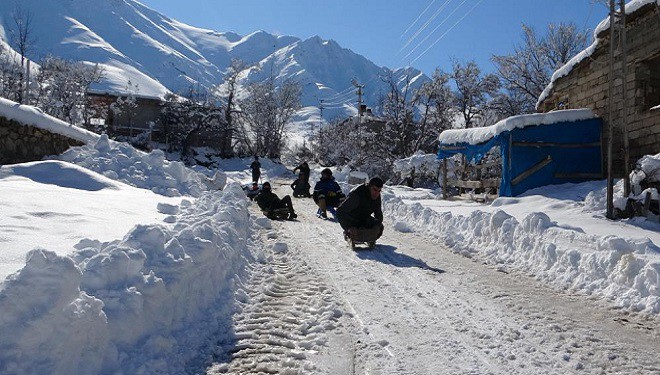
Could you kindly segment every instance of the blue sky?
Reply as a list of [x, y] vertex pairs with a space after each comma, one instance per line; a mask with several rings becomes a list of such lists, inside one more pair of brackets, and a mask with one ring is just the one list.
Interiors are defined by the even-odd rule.
[[[393, 68], [411, 65], [430, 75], [437, 66], [446, 71], [451, 71], [451, 57], [462, 61], [475, 60], [484, 71], [493, 71], [489, 58], [494, 54], [502, 55], [510, 53], [515, 45], [521, 42], [521, 24], [533, 26], [539, 33], [544, 32], [549, 23], [573, 22], [581, 29], [589, 29], [591, 33], [598, 23], [607, 16], [608, 10], [603, 0], [334, 0], [326, 1], [294, 0], [137, 0], [170, 17], [194, 26], [221, 31], [232, 31], [242, 35], [261, 30], [280, 35], [289, 35], [305, 39], [314, 35], [337, 41], [340, 45], [366, 57], [378, 65]], [[435, 19], [430, 18], [437, 13]]]

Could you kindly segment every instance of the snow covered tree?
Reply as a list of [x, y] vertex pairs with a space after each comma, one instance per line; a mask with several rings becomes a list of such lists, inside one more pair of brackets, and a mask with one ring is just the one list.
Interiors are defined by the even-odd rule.
[[498, 98], [498, 105], [505, 115], [514, 115], [534, 112], [536, 101], [544, 89], [549, 83], [553, 73], [586, 47], [588, 35], [586, 31], [578, 31], [576, 26], [571, 23], [550, 24], [544, 36], [539, 37], [533, 29], [523, 23], [523, 44], [514, 46], [514, 52], [509, 55], [495, 55], [491, 59], [497, 68], [497, 73], [504, 83], [505, 97]]
[[80, 62], [72, 62], [56, 57], [45, 57], [40, 63], [40, 69], [36, 79], [38, 86], [34, 100], [35, 104], [46, 113], [75, 125], [81, 125], [88, 122], [93, 110], [88, 106], [87, 93], [91, 84], [100, 82], [104, 75], [103, 69], [97, 64], [87, 64]]
[[462, 115], [465, 123], [465, 128], [486, 125], [483, 120], [488, 113], [492, 108], [492, 99], [496, 96], [500, 86], [499, 78], [493, 74], [482, 75], [481, 71], [474, 61], [470, 61], [464, 64], [456, 60], [452, 60], [453, 70], [451, 76], [456, 86], [455, 97], [455, 104]]
[[119, 96], [114, 103], [111, 104], [109, 108], [111, 121], [111, 129], [110, 129], [115, 136], [121, 133], [120, 128], [129, 128], [129, 137], [133, 137], [134, 119], [137, 113], [138, 104], [136, 96], [139, 91], [139, 84], [133, 84], [129, 78], [125, 91], [125, 95]]
[[221, 138], [226, 134], [227, 127], [224, 117], [225, 113], [218, 99], [204, 90], [197, 89], [190, 89], [185, 98], [172, 94], [166, 95], [160, 118], [161, 123], [166, 133], [169, 151], [180, 151], [182, 160], [188, 164], [195, 164], [192, 148], [194, 138], [204, 132], [209, 136], [214, 134]]
[[21, 92], [22, 72], [20, 65], [12, 55], [6, 46], [0, 43], [0, 96], [16, 102], [20, 101], [19, 94]]

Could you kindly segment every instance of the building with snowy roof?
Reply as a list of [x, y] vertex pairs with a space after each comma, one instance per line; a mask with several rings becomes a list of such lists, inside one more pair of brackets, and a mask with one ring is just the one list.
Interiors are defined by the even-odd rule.
[[[624, 177], [624, 107], [626, 112], [625, 120], [629, 141], [630, 165], [646, 154], [657, 154], [660, 150], [660, 0], [632, 0], [625, 5], [626, 24], [625, 33], [622, 34], [620, 25], [615, 27], [614, 78], [610, 78], [610, 25], [609, 18], [603, 20], [595, 30], [593, 44], [570, 60], [567, 64], [554, 73], [551, 80], [537, 102], [537, 111], [546, 112], [558, 109], [575, 108], [589, 108], [604, 121], [605, 125], [603, 130], [605, 139], [609, 136], [608, 127], [611, 119], [613, 127], [613, 169], [614, 177]], [[624, 105], [623, 94], [622, 46], [626, 46], [625, 82], [626, 100]], [[612, 98], [613, 102], [612, 115], [610, 120], [609, 91], [610, 80], [613, 84]]]

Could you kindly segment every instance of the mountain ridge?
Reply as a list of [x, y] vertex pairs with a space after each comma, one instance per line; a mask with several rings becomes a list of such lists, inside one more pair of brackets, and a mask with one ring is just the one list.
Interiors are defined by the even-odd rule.
[[393, 69], [378, 66], [363, 56], [341, 46], [332, 39], [324, 39], [317, 35], [303, 40], [293, 36], [279, 36], [260, 30], [244, 36], [231, 32], [224, 32], [192, 26], [173, 19], [134, 0], [3, 0], [0, 4], [0, 13], [5, 15], [0, 26], [1, 37], [6, 41], [11, 27], [11, 14], [18, 7], [31, 15], [34, 35], [37, 41], [27, 57], [36, 61], [49, 54], [71, 60], [98, 63], [105, 68], [107, 76], [103, 83], [93, 87], [94, 91], [127, 92], [129, 79], [142, 96], [162, 97], [169, 92], [181, 93], [196, 83], [210, 88], [222, 82], [223, 74], [233, 59], [239, 58], [250, 65], [256, 65], [262, 68], [260, 72], [254, 70], [247, 74], [247, 81], [261, 79], [272, 71], [278, 81], [289, 78], [299, 81], [302, 87], [302, 106], [316, 106], [322, 101], [344, 101], [339, 111], [350, 114], [349, 107], [354, 105], [358, 95], [341, 94], [350, 88], [352, 79], [365, 84], [364, 103], [374, 107], [388, 86], [379, 78], [391, 74], [398, 78], [406, 72], [420, 78], [413, 85], [419, 85], [429, 78], [415, 68]]

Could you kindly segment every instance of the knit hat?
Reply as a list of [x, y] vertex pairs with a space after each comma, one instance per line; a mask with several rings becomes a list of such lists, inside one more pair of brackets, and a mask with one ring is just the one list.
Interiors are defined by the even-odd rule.
[[372, 177], [369, 182], [369, 186], [374, 186], [380, 188], [382, 188], [384, 184], [383, 180], [381, 178], [377, 177]]

